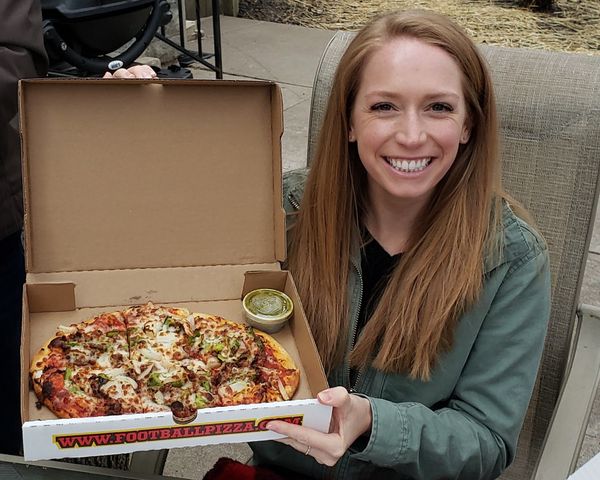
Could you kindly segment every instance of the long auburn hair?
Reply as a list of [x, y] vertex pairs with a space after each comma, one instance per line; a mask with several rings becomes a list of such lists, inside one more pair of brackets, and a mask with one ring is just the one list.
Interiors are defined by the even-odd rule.
[[301, 207], [291, 233], [289, 267], [293, 274], [318, 348], [327, 372], [341, 363], [348, 338], [349, 312], [348, 283], [351, 261], [360, 245], [360, 224], [368, 205], [366, 184], [367, 174], [358, 156], [355, 143], [349, 143], [350, 115], [365, 64], [370, 55], [388, 41], [400, 37], [414, 38], [443, 49], [453, 58], [461, 69], [470, 130], [470, 140], [460, 147], [453, 165], [436, 187], [428, 207], [420, 219], [375, 309], [350, 355], [351, 365], [358, 366], [369, 364], [384, 371], [405, 373], [427, 381], [441, 353], [451, 348], [455, 328], [462, 313], [475, 303], [482, 287], [485, 254], [501, 252], [498, 242], [503, 192], [501, 187], [498, 130], [494, 95], [488, 67], [474, 44], [462, 30], [447, 18], [430, 12], [411, 11], [383, 15], [362, 29], [350, 44], [338, 65]]

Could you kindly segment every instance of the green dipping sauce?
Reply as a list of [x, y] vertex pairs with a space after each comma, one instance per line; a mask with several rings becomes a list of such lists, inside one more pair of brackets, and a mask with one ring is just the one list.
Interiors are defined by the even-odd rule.
[[271, 289], [259, 289], [251, 292], [244, 298], [244, 306], [250, 313], [264, 320], [276, 320], [289, 315], [293, 308], [291, 300], [284, 293]]
[[264, 288], [251, 291], [244, 296], [243, 303], [244, 314], [248, 324], [258, 329], [268, 333], [275, 333], [283, 327], [291, 316], [294, 308], [292, 300], [284, 293], [274, 289]]

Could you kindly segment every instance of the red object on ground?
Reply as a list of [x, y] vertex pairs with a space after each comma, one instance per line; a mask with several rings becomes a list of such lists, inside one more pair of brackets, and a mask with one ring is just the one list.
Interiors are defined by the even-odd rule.
[[281, 476], [273, 472], [266, 467], [246, 465], [235, 460], [229, 458], [221, 457], [216, 463], [211, 470], [206, 473], [203, 480], [228, 480], [232, 479], [241, 480], [287, 480]]

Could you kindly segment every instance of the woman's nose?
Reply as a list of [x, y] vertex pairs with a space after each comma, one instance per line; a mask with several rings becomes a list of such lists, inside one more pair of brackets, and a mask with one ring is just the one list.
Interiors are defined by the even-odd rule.
[[398, 120], [396, 127], [395, 138], [397, 142], [408, 147], [411, 147], [420, 145], [426, 140], [426, 133], [425, 126], [422, 119], [415, 113], [407, 113]]

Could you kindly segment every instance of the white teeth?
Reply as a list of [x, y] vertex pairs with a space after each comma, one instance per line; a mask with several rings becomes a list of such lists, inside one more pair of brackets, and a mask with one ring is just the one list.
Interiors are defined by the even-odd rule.
[[391, 166], [395, 169], [402, 172], [408, 173], [413, 172], [417, 172], [421, 171], [427, 167], [431, 161], [431, 157], [428, 157], [417, 160], [398, 160], [390, 157], [386, 157], [386, 159]]

